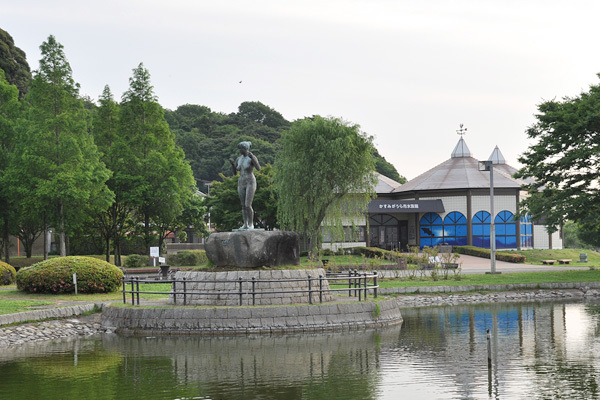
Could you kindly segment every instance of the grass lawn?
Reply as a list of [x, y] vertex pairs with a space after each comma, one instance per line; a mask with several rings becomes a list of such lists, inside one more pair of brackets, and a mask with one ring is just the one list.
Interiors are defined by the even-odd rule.
[[417, 278], [413, 280], [405, 279], [402, 280], [390, 279], [383, 280], [378, 282], [380, 287], [407, 287], [432, 286], [482, 285], [507, 284], [526, 283], [530, 284], [549, 283], [588, 282], [593, 282], [600, 281], [600, 270], [588, 270], [566, 271], [556, 270], [558, 271], [536, 272], [510, 273], [503, 273], [498, 275], [480, 274], [476, 274], [460, 275], [460, 280], [454, 280], [451, 274], [447, 280], [441, 279], [434, 281], [429, 278]]
[[0, 302], [0, 315], [5, 314], [9, 314], [32, 310], [31, 307], [53, 304], [54, 303], [49, 301], [31, 300], [4, 300]]
[[[517, 254], [527, 257], [525, 263], [541, 265], [542, 264], [541, 260], [572, 259], [571, 264], [585, 266], [600, 266], [600, 253], [592, 250], [584, 249], [553, 249], [549, 250], [529, 249], [531, 250], [509, 251], [502, 250], [502, 252]], [[576, 262], [580, 259], [580, 253], [586, 253], [588, 257], [588, 263], [585, 264]]]

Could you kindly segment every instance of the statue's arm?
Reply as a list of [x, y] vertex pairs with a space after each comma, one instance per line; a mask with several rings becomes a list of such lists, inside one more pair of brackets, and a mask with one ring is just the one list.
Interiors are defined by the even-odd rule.
[[261, 168], [261, 167], [256, 156], [252, 155], [254, 154], [250, 152], [248, 152], [248, 154], [250, 157], [252, 161], [253, 166], [258, 170], [262, 169]]
[[229, 161], [232, 167], [232, 174], [235, 176], [237, 174], [237, 170], [236, 161], [230, 158]]

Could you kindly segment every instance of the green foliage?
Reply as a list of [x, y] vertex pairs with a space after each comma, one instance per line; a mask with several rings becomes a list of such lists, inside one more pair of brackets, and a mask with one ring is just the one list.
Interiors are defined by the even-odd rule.
[[113, 265], [101, 260], [89, 257], [72, 256], [74, 257], [67, 257], [52, 258], [19, 270], [16, 279], [18, 289], [29, 293], [47, 293], [51, 294], [74, 293], [73, 274], [77, 274], [77, 283], [78, 293], [109, 293], [115, 291], [119, 288], [123, 273], [120, 269]]
[[124, 266], [127, 268], [139, 268], [148, 267], [149, 263], [149, 256], [136, 254], [131, 254], [126, 257]]
[[[210, 211], [211, 215], [211, 223], [220, 231], [231, 231], [232, 229], [239, 228], [243, 223], [242, 219], [241, 204], [237, 189], [238, 180], [239, 176], [226, 177], [221, 174], [222, 182], [214, 181], [211, 187], [210, 196], [206, 198], [206, 204]], [[253, 203], [255, 214], [255, 227], [270, 230], [278, 227], [276, 216], [277, 216], [277, 193], [273, 184], [273, 169], [270, 165], [266, 165], [259, 171], [255, 171], [255, 175], [257, 183], [257, 188]]]
[[168, 264], [172, 266], [195, 266], [202, 265], [208, 262], [208, 259], [204, 250], [182, 250], [175, 254], [170, 254], [168, 257]]
[[[462, 254], [485, 258], [491, 258], [491, 253], [490, 249], [486, 249], [473, 246], [454, 246], [453, 249], [456, 253]], [[496, 260], [509, 262], [514, 263], [523, 263], [526, 261], [526, 257], [522, 255], [510, 252], [496, 251]]]
[[323, 224], [343, 232], [343, 218], [353, 219], [364, 218], [364, 210], [372, 197], [375, 183], [373, 150], [372, 139], [361, 132], [358, 125], [351, 125], [335, 118], [327, 118], [315, 117], [294, 122], [289, 131], [285, 132], [281, 140], [282, 148], [278, 154], [274, 179], [279, 197], [278, 204], [278, 221], [284, 228], [293, 230], [307, 237], [311, 251], [316, 254], [321, 242], [321, 225]]
[[73, 232], [85, 224], [90, 215], [106, 208], [112, 202], [113, 194], [104, 184], [111, 174], [100, 161], [98, 151], [88, 130], [86, 112], [78, 93], [79, 87], [73, 80], [71, 68], [63, 51], [63, 46], [51, 35], [41, 46], [42, 58], [26, 97], [27, 107], [26, 123], [19, 135], [15, 151], [18, 159], [15, 163], [11, 173], [19, 183], [18, 191], [20, 196], [25, 199], [22, 206], [39, 220], [46, 216], [49, 223], [55, 227], [60, 238], [60, 252], [63, 257], [66, 253], [66, 237], [68, 233]]
[[0, 261], [0, 285], [9, 285], [14, 283], [15, 281], [16, 275], [16, 271], [14, 267], [4, 262]]
[[374, 151], [375, 163], [375, 170], [379, 173], [402, 184], [406, 183], [406, 178], [400, 175], [394, 166], [390, 163], [375, 149]]
[[14, 85], [18, 88], [19, 94], [21, 98], [27, 93], [29, 84], [31, 80], [31, 74], [29, 66], [26, 60], [26, 54], [19, 48], [14, 45], [14, 41], [9, 33], [0, 28], [0, 67], [6, 74], [6, 78], [10, 84]]
[[[527, 179], [526, 189], [529, 195], [521, 204], [521, 215], [526, 211], [536, 220], [544, 219], [545, 224], [555, 231], [567, 220], [582, 222], [600, 215], [600, 157], [598, 157], [598, 146], [600, 142], [600, 85], [590, 85], [589, 91], [572, 98], [565, 98], [561, 101], [553, 100], [544, 102], [538, 106], [537, 121], [527, 129], [527, 134], [534, 142], [518, 160], [524, 165], [515, 176]], [[596, 226], [598, 221], [592, 221]]]

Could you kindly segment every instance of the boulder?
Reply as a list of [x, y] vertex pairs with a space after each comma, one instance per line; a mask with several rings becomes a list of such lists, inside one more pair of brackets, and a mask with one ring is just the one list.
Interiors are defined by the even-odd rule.
[[246, 231], [212, 233], [205, 244], [206, 256], [217, 266], [243, 267], [248, 268], [266, 266], [272, 267], [292, 264], [299, 265], [299, 237], [295, 232], [285, 231], [246, 230]]

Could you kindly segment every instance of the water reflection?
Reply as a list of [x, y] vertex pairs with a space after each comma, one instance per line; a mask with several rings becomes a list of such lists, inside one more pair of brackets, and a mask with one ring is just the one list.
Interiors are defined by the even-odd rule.
[[[442, 399], [599, 398], [600, 340], [599, 305], [578, 303], [530, 303], [428, 308], [404, 310], [405, 321], [401, 327], [356, 332], [269, 336], [193, 337], [186, 336], [128, 337], [109, 335], [90, 339], [38, 344], [3, 350], [0, 354], [0, 398], [21, 399], [37, 398], [54, 399], [75, 398], [98, 399], [156, 398], [165, 399], [398, 399]], [[491, 331], [493, 357], [492, 370], [487, 369], [486, 329]]]

